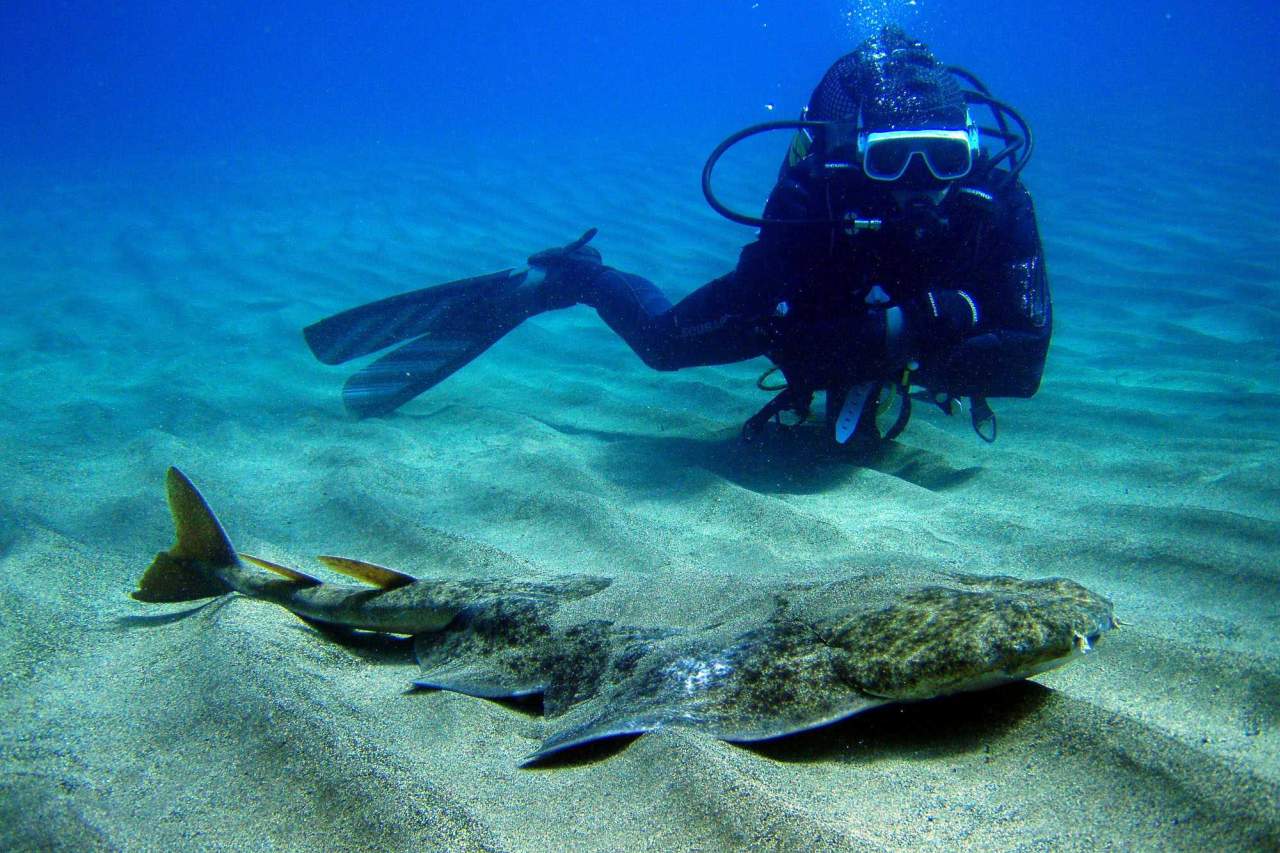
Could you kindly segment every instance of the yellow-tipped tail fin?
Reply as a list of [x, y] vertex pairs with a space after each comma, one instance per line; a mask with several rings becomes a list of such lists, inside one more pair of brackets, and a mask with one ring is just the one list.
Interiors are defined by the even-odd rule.
[[382, 566], [353, 559], [333, 556], [318, 556], [318, 560], [331, 569], [338, 572], [386, 590], [394, 589], [414, 583], [417, 579], [407, 574]]
[[297, 582], [310, 586], [320, 585], [322, 581], [303, 572], [245, 553], [239, 553], [241, 559]]
[[238, 563], [236, 552], [223, 528], [202, 496], [186, 476], [174, 466], [167, 471], [166, 483], [169, 506], [174, 522], [178, 541], [169, 550], [158, 554], [139, 582], [139, 587], [131, 596], [143, 602], [181, 602], [217, 596], [232, 591], [232, 587], [223, 578], [220, 570], [233, 567]]

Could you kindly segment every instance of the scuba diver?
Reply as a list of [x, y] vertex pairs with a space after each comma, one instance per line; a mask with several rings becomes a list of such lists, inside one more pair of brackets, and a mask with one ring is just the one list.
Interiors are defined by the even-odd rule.
[[[736, 268], [673, 305], [648, 279], [605, 266], [590, 242], [595, 228], [567, 246], [536, 253], [527, 266], [406, 293], [343, 312], [304, 330], [313, 353], [325, 364], [336, 364], [408, 341], [349, 378], [343, 394], [347, 410], [360, 417], [387, 414], [458, 370], [531, 315], [581, 304], [589, 305], [653, 369], [668, 371], [768, 356], [776, 366], [761, 377], [760, 387], [780, 393], [742, 427], [745, 438], [757, 436], [770, 420], [807, 419], [815, 393], [824, 392], [826, 420], [835, 440], [894, 438], [907, 426], [913, 395], [953, 413], [968, 397], [973, 428], [984, 440], [995, 441], [996, 421], [987, 397], [1032, 397], [1039, 385], [1051, 335], [1051, 302], [1032, 200], [1018, 177], [1032, 153], [1032, 132], [1015, 110], [995, 99], [973, 74], [939, 62], [926, 45], [889, 26], [835, 63], [821, 79], [799, 120], [765, 123], [735, 133], [714, 150], [703, 171], [703, 192], [718, 213], [759, 229], [758, 238], [742, 250]], [[746, 137], [782, 129], [795, 135], [760, 218], [723, 206], [712, 189], [711, 175], [722, 153]], [[979, 126], [973, 112], [987, 110], [993, 126]], [[776, 369], [786, 384], [767, 379]]]

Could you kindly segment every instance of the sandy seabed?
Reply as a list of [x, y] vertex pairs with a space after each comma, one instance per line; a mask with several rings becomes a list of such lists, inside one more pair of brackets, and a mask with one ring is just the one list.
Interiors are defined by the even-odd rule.
[[[27, 176], [0, 207], [0, 462], [0, 847], [11, 849], [800, 849], [1274, 849], [1280, 845], [1280, 242], [1275, 197], [1242, 192], [1280, 163], [1243, 160], [1210, 187], [1179, 180], [1195, 166], [1166, 151], [1141, 186], [1117, 195], [1114, 174], [1080, 178], [1068, 152], [1046, 152], [1033, 175], [1056, 297], [1057, 332], [1042, 392], [1031, 401], [997, 401], [1002, 437], [987, 447], [958, 419], [920, 406], [909, 430], [884, 453], [851, 457], [782, 441], [744, 449], [736, 430], [767, 398], [753, 386], [763, 363], [662, 374], [649, 371], [585, 308], [530, 321], [467, 369], [391, 418], [357, 422], [345, 417], [337, 394], [346, 371], [315, 364], [299, 338], [302, 325], [360, 301], [501, 267], [598, 224], [605, 259], [680, 294], [729, 269], [749, 232], [716, 220], [695, 195], [699, 151], [600, 162], [442, 161], [401, 151], [351, 164], [336, 157], [206, 164], [113, 177]], [[1004, 689], [892, 708], [749, 749], [676, 729], [588, 748], [533, 770], [517, 765], [539, 743], [541, 720], [529, 709], [441, 692], [406, 692], [417, 668], [406, 650], [382, 644], [339, 646], [273, 606], [234, 597], [202, 607], [144, 607], [126, 597], [153, 554], [172, 541], [161, 478], [172, 463], [196, 479], [243, 550], [308, 568], [310, 554], [345, 553], [425, 576], [493, 571], [468, 556], [494, 548], [539, 573], [586, 572], [624, 578], [632, 613], [684, 603], [694, 613], [751, 584], [904, 565], [1031, 577], [1066, 575], [1111, 598], [1124, 625], [1082, 663]]]

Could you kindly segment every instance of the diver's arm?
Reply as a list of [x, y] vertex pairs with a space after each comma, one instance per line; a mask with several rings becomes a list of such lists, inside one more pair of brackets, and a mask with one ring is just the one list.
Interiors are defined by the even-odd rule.
[[922, 368], [917, 377], [929, 388], [956, 396], [1003, 397], [1031, 397], [1040, 385], [1052, 329], [1052, 310], [1043, 253], [1030, 195], [1019, 185], [1012, 190], [982, 280], [952, 288], [937, 288], [908, 308], [908, 326], [915, 341], [923, 348]]

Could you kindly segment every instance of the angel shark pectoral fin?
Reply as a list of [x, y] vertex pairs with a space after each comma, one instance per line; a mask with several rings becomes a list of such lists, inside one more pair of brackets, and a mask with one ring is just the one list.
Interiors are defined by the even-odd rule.
[[536, 764], [556, 754], [594, 742], [611, 738], [643, 734], [669, 727], [687, 728], [727, 742], [744, 744], [768, 741], [827, 726], [892, 702], [851, 691], [842, 691], [841, 700], [822, 713], [789, 714], [787, 708], [779, 708], [780, 716], [770, 725], [743, 728], [735, 713], [700, 715], [678, 705], [659, 705], [637, 716], [611, 710], [582, 724], [554, 727], [537, 750], [522, 760], [524, 766]]
[[414, 684], [419, 687], [447, 690], [483, 698], [519, 698], [542, 693], [548, 683], [550, 663], [554, 656], [555, 636], [547, 618], [557, 605], [554, 600], [539, 596], [515, 594], [495, 597], [467, 606], [442, 631], [420, 634], [415, 637], [415, 654], [423, 672]]
[[446, 690], [483, 698], [520, 698], [542, 694], [544, 712], [553, 717], [599, 695], [604, 674], [614, 659], [614, 651], [645, 632], [619, 627], [609, 620], [589, 619], [556, 629], [549, 620], [558, 603], [543, 596], [511, 595], [484, 601], [464, 609], [444, 631], [415, 636], [415, 649], [422, 673], [414, 683], [417, 687]]
[[[566, 728], [554, 728], [537, 750], [521, 759], [521, 766], [526, 767], [538, 764], [552, 757], [591, 743], [611, 739], [645, 734], [663, 728], [666, 723], [661, 719], [633, 719], [606, 715], [600, 718], [591, 720], [585, 724]], [[696, 724], [689, 727], [697, 729]]]
[[546, 686], [539, 678], [522, 679], [507, 669], [499, 666], [490, 667], [479, 664], [471, 665], [442, 666], [426, 670], [412, 683], [416, 688], [448, 691], [483, 699], [520, 699], [542, 694]]
[[622, 655], [624, 665], [607, 671], [600, 694], [572, 708], [556, 721], [539, 749], [523, 761], [531, 765], [559, 752], [602, 739], [645, 733], [667, 727], [689, 728], [728, 742], [750, 742], [766, 740], [822, 726], [882, 705], [887, 701], [866, 695], [842, 680], [837, 658], [807, 629], [795, 623], [776, 622], [732, 637], [713, 629], [651, 642], [633, 664], [634, 647]]

